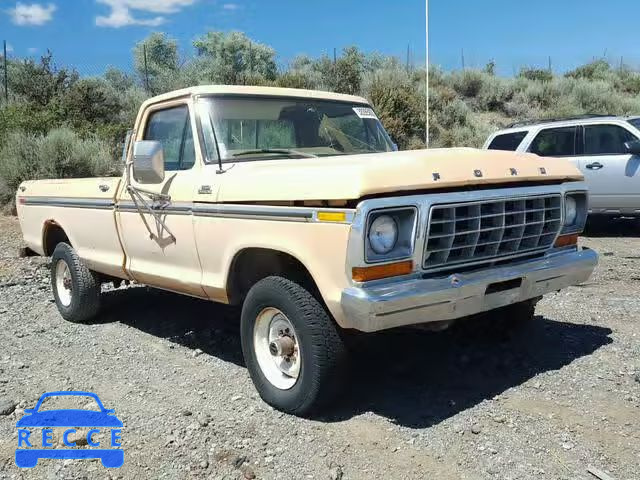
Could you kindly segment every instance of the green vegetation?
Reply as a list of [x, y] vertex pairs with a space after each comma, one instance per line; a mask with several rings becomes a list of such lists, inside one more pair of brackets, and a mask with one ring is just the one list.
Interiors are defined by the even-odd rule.
[[[195, 54], [190, 60], [182, 58], [176, 41], [161, 33], [152, 34], [133, 48], [133, 74], [110, 67], [101, 77], [84, 78], [72, 69], [57, 66], [50, 52], [38, 61], [30, 59], [9, 59], [9, 102], [0, 101], [0, 202], [10, 199], [21, 181], [30, 178], [73, 177], [104, 174], [118, 170], [117, 161], [125, 132], [133, 124], [139, 105], [145, 98], [182, 87], [214, 83], [260, 85], [327, 90], [364, 96], [371, 101], [385, 126], [401, 149], [424, 147], [425, 103], [425, 69], [408, 69], [396, 58], [362, 52], [356, 47], [345, 48], [337, 58], [298, 56], [286, 67], [278, 69], [275, 52], [271, 47], [254, 42], [241, 32], [210, 32], [192, 42]], [[480, 146], [491, 132], [515, 121], [532, 118], [549, 118], [588, 113], [611, 114], [640, 114], [640, 73], [625, 67], [615, 68], [605, 61], [598, 60], [561, 75], [556, 75], [544, 69], [524, 68], [513, 79], [495, 76], [496, 65], [493, 61], [481, 70], [446, 72], [434, 67], [430, 72], [430, 103], [431, 147]]]
[[45, 135], [16, 131], [9, 133], [0, 151], [0, 204], [9, 202], [22, 181], [30, 179], [105, 176], [119, 174], [119, 170], [107, 143], [92, 135], [82, 138], [75, 132], [67, 128], [52, 129]]

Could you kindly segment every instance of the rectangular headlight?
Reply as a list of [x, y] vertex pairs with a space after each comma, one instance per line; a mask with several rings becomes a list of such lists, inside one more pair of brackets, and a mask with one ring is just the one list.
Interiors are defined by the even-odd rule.
[[365, 259], [367, 263], [376, 263], [409, 258], [413, 255], [417, 217], [417, 209], [413, 207], [401, 207], [371, 211], [368, 217], [365, 238]]
[[563, 203], [563, 226], [561, 234], [574, 233], [582, 232], [586, 222], [588, 211], [588, 204], [586, 192], [570, 192], [565, 195]]

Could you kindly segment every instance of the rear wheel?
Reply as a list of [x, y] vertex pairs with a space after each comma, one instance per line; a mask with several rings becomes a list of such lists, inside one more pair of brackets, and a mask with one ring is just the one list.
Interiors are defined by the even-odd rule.
[[317, 299], [300, 285], [281, 277], [268, 277], [256, 283], [249, 292], [243, 306], [241, 320], [241, 339], [245, 362], [254, 385], [265, 402], [282, 411], [296, 415], [308, 415], [331, 401], [339, 391], [348, 368], [346, 351], [337, 326]]
[[100, 302], [101, 284], [96, 274], [85, 265], [71, 246], [65, 243], [61, 243], [56, 246], [52, 256], [51, 271], [51, 279], [54, 296], [59, 312], [65, 320], [75, 323], [84, 323], [89, 321], [97, 315], [100, 309]]

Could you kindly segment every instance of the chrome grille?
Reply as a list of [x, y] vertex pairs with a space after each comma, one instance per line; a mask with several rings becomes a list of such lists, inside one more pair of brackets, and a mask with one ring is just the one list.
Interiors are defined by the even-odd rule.
[[502, 258], [521, 256], [545, 250], [551, 247], [561, 227], [561, 196], [557, 194], [432, 206], [430, 214], [430, 219], [426, 237], [423, 267], [430, 270], [446, 270], [450, 266], [475, 263], [485, 263]]

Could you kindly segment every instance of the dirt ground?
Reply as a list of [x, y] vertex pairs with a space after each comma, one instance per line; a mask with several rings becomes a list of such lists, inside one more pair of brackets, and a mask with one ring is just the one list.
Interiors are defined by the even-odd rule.
[[[372, 479], [376, 478], [491, 479], [589, 479], [588, 467], [595, 467], [617, 480], [640, 479], [640, 224], [636, 222], [608, 222], [594, 227], [581, 243], [599, 251], [602, 260], [590, 282], [547, 297], [538, 305], [536, 322], [513, 335], [488, 336], [467, 327], [432, 333], [402, 330], [375, 335], [354, 358], [351, 383], [333, 410], [314, 420], [299, 419], [274, 411], [260, 400], [243, 365], [239, 339], [237, 310], [146, 288], [113, 291], [106, 294], [107, 309], [96, 324], [82, 326], [67, 323], [58, 315], [49, 287], [48, 259], [16, 257], [20, 236], [16, 218], [0, 217], [0, 478], [59, 478]], [[18, 439], [16, 425], [25, 408], [32, 408], [42, 393], [56, 390], [82, 390], [96, 392], [124, 423], [122, 438], [126, 461], [121, 469], [106, 469], [96, 460], [41, 460], [36, 469], [19, 470], [13, 462]]]

